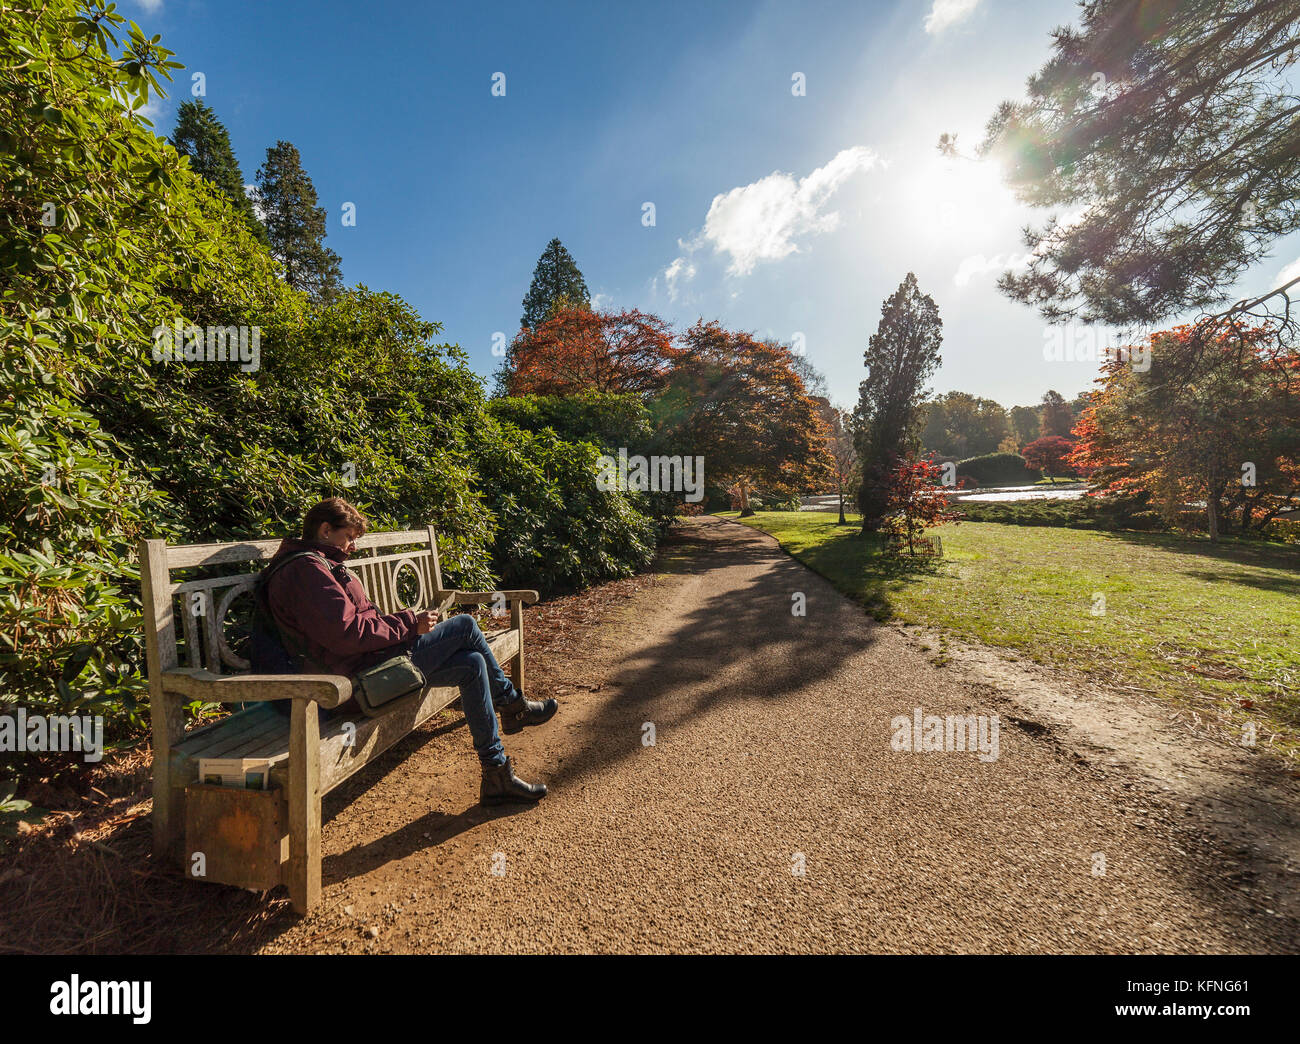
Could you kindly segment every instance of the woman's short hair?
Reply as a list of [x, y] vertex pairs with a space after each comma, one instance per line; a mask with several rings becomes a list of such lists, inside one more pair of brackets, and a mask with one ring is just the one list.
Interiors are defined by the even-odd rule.
[[320, 525], [327, 523], [333, 528], [347, 527], [356, 529], [360, 533], [365, 533], [368, 527], [366, 520], [354, 506], [341, 497], [332, 497], [319, 502], [308, 511], [303, 521], [303, 540], [315, 542]]

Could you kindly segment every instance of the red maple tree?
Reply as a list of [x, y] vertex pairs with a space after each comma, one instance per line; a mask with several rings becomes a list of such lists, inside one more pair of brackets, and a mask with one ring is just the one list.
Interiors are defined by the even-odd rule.
[[1065, 474], [1071, 470], [1070, 455], [1074, 448], [1074, 443], [1065, 437], [1053, 435], [1040, 438], [1026, 445], [1022, 453], [1028, 467], [1041, 471], [1054, 483], [1055, 476]]
[[906, 544], [910, 555], [915, 555], [918, 538], [925, 529], [948, 523], [955, 524], [961, 515], [950, 509], [947, 491], [940, 485], [941, 467], [931, 461], [901, 459], [890, 473], [887, 500], [887, 515], [883, 529]]
[[833, 466], [826, 442], [829, 431], [796, 368], [796, 357], [787, 345], [759, 340], [749, 333], [726, 330], [718, 322], [699, 320], [681, 338], [682, 351], [656, 409], [661, 418], [666, 445], [681, 447], [678, 451], [704, 454], [713, 481], [735, 487], [742, 515], [754, 514], [748, 496], [757, 488], [783, 500], [809, 492], [829, 481]]
[[1098, 385], [1073, 432], [1079, 439], [1069, 459], [1075, 465], [1092, 469], [1092, 496], [1145, 493], [1170, 523], [1175, 523], [1198, 502], [1204, 504], [1207, 531], [1212, 540], [1235, 527], [1240, 534], [1259, 529], [1300, 501], [1300, 457], [1294, 433], [1300, 429], [1300, 357], [1272, 350], [1269, 327], [1248, 328], [1242, 323], [1222, 323], [1218, 327], [1185, 325], [1151, 335], [1150, 372], [1138, 372], [1118, 358], [1104, 363]]
[[604, 312], [575, 307], [563, 308], [534, 329], [522, 328], [510, 348], [511, 371], [505, 380], [508, 394], [568, 395], [586, 390], [652, 395], [661, 389], [680, 350], [674, 343], [668, 323], [656, 316], [635, 309]]

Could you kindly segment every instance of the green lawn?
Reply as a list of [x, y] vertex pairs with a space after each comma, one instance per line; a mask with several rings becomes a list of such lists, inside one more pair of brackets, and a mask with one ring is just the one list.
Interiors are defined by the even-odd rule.
[[1162, 534], [1110, 533], [1053, 527], [971, 523], [941, 527], [944, 560], [916, 565], [879, 553], [877, 541], [859, 538], [855, 526], [837, 527], [834, 514], [815, 512], [763, 512], [743, 521], [773, 535], [790, 554], [826, 577], [840, 590], [863, 603], [878, 618], [926, 625], [1016, 651], [1030, 660], [1087, 674], [1111, 684], [1137, 687], [1219, 720], [1239, 740], [1246, 721], [1255, 722], [1258, 744], [1300, 758], [1300, 546], [1229, 541], [1215, 547], [1204, 540]]

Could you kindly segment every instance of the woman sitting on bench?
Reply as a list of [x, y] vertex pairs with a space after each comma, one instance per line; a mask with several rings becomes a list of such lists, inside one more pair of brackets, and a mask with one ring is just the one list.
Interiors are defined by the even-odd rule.
[[305, 516], [302, 539], [286, 538], [268, 565], [268, 571], [282, 556], [309, 551], [270, 574], [265, 599], [282, 637], [303, 651], [308, 669], [350, 677], [401, 652], [409, 655], [430, 685], [457, 685], [473, 742], [482, 765], [481, 804], [498, 804], [510, 801], [538, 802], [547, 792], [545, 785], [527, 783], [515, 776], [500, 739], [495, 711], [499, 710], [507, 734], [549, 720], [559, 707], [553, 698], [542, 702], [526, 700], [502, 671], [473, 616], [463, 612], [438, 623], [438, 612], [407, 609], [383, 616], [368, 598], [359, 580], [343, 565], [367, 527], [366, 519], [346, 500], [332, 497], [315, 505]]

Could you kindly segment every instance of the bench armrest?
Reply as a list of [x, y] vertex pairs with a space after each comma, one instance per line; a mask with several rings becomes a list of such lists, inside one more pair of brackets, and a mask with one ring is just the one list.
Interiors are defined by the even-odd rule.
[[290, 699], [307, 699], [327, 708], [335, 707], [352, 697], [351, 679], [337, 675], [266, 674], [218, 675], [201, 668], [174, 668], [163, 672], [162, 690], [198, 700], [226, 703], [257, 702]]
[[494, 602], [496, 595], [502, 595], [507, 602], [519, 601], [526, 605], [530, 605], [540, 601], [539, 591], [519, 589], [517, 590], [491, 591], [441, 591], [435, 592], [435, 601], [451, 596], [451, 603], [455, 605], [489, 603]]

